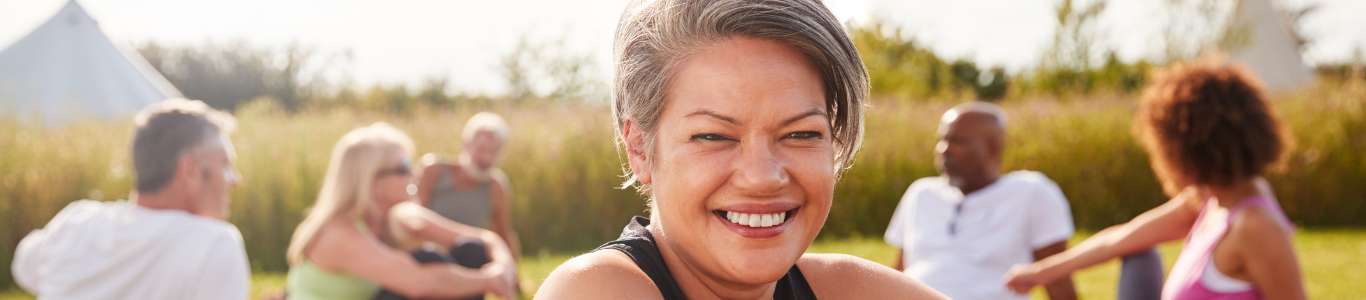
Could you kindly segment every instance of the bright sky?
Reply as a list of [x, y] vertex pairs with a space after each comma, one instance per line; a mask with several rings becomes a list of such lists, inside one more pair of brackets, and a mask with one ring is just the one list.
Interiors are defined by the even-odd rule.
[[[600, 79], [610, 76], [611, 34], [627, 0], [520, 0], [498, 1], [452, 0], [237, 0], [233, 1], [179, 0], [81, 0], [82, 5], [116, 44], [130, 48], [148, 41], [176, 45], [245, 41], [253, 45], [278, 47], [295, 42], [316, 47], [321, 54], [350, 53], [350, 60], [333, 60], [332, 70], [354, 84], [418, 84], [431, 77], [448, 77], [452, 89], [480, 93], [501, 93], [506, 89], [497, 69], [500, 56], [512, 49], [521, 35], [529, 35], [533, 41], [563, 40], [568, 50], [592, 54]], [[1059, 0], [825, 0], [841, 20], [858, 22], [878, 18], [896, 25], [946, 58], [968, 58], [984, 66], [1002, 65], [1013, 71], [1031, 66], [1049, 42], [1055, 26], [1053, 8]], [[1306, 50], [1305, 61], [1312, 63], [1348, 60], [1356, 49], [1366, 48], [1366, 0], [1284, 0], [1294, 7], [1316, 2], [1322, 6], [1304, 25], [1315, 42]], [[1122, 58], [1129, 60], [1150, 56], [1160, 50], [1160, 25], [1149, 22], [1163, 1], [1145, 0], [1113, 0], [1101, 21]], [[0, 49], [9, 45], [52, 16], [68, 0], [0, 0]]]

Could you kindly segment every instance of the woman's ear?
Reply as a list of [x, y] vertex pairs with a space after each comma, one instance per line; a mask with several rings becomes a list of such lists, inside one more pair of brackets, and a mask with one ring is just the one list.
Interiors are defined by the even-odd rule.
[[644, 133], [636, 122], [627, 118], [622, 135], [625, 146], [631, 171], [636, 181], [642, 184], [651, 184], [651, 171], [652, 167], [650, 164], [651, 160], [648, 156], [649, 151], [645, 147], [646, 143]]

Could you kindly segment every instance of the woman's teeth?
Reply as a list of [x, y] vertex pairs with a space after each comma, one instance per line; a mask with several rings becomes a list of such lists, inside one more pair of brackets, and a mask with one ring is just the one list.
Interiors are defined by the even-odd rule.
[[752, 227], [756, 227], [760, 228], [765, 227], [769, 227], [781, 224], [785, 221], [787, 212], [776, 213], [772, 214], [751, 214], [731, 212], [727, 211], [726, 216], [728, 220], [736, 224]]

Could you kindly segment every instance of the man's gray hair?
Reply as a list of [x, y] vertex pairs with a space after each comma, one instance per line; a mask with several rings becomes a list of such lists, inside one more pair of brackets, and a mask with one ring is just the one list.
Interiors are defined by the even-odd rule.
[[[658, 119], [664, 107], [666, 91], [679, 64], [703, 48], [739, 36], [775, 41], [793, 46], [805, 54], [820, 73], [826, 95], [826, 109], [831, 125], [836, 154], [835, 160], [837, 177], [847, 170], [860, 145], [863, 132], [863, 106], [868, 93], [868, 74], [855, 47], [835, 16], [818, 0], [636, 0], [629, 4], [619, 21], [614, 40], [615, 69], [612, 102], [617, 138], [621, 140], [627, 120], [632, 120], [643, 134], [645, 154], [652, 155]], [[635, 176], [627, 169], [628, 179], [624, 186], [635, 184]]]
[[235, 120], [231, 115], [211, 108], [200, 101], [176, 98], [163, 101], [152, 105], [140, 111], [134, 119], [135, 130], [131, 146], [135, 177], [135, 184], [137, 192], [155, 192], [169, 184], [177, 169], [178, 162], [182, 155], [222, 142], [221, 138], [232, 132], [235, 126]]

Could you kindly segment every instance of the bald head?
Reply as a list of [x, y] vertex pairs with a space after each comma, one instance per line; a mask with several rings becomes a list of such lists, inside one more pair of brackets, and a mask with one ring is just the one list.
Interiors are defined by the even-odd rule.
[[1006, 115], [1003, 109], [993, 104], [978, 101], [966, 103], [956, 106], [943, 115], [938, 133], [940, 141], [936, 148], [937, 157], [936, 164], [941, 174], [949, 179], [951, 184], [961, 189], [966, 194], [991, 184], [999, 175], [999, 167], [1004, 148]]
[[941, 132], [946, 125], [963, 118], [985, 121], [989, 122], [998, 129], [1003, 131], [1008, 119], [1004, 110], [1000, 107], [992, 103], [980, 101], [972, 101], [955, 106], [945, 113], [941, 119]]

